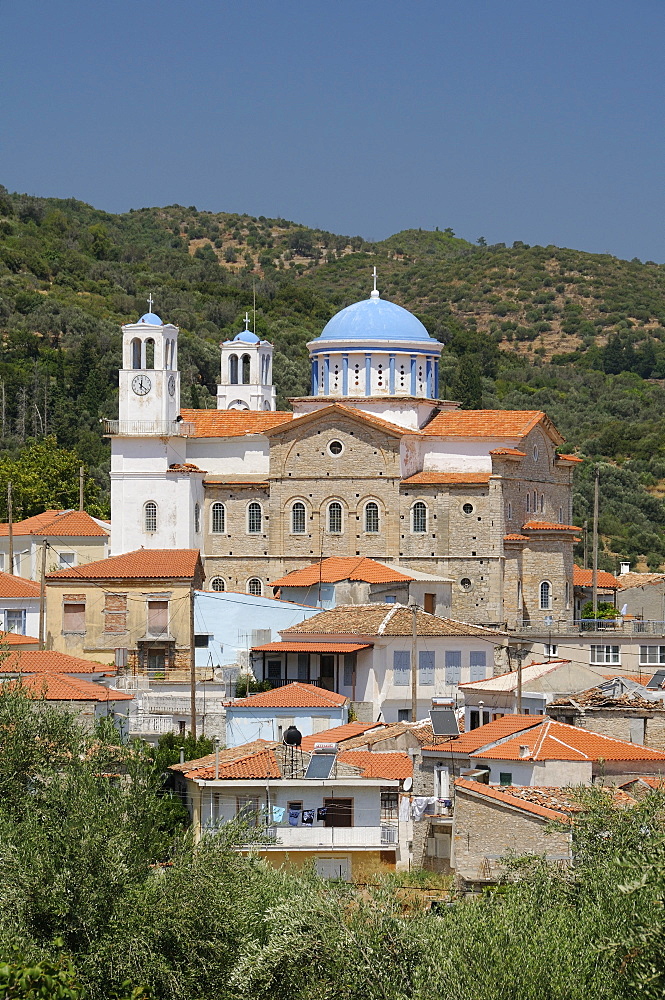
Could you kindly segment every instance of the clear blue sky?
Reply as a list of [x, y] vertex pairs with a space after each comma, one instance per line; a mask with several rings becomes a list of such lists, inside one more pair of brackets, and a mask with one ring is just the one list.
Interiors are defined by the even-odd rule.
[[0, 0], [1, 51], [0, 180], [11, 190], [62, 197], [74, 196], [112, 212], [177, 202], [207, 209], [284, 217], [337, 232], [378, 240], [407, 227], [449, 227], [469, 239], [550, 244], [665, 262], [664, 117], [664, 0], [405, 0], [334, 0], [330, 3], [290, 0], [57, 0]]

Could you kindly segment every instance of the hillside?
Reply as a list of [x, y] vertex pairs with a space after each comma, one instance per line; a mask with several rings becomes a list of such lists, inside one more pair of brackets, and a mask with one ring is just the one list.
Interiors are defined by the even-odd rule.
[[378, 266], [381, 294], [413, 310], [445, 347], [441, 368], [441, 396], [461, 399], [466, 406], [546, 408], [573, 447], [588, 458], [577, 477], [576, 516], [578, 523], [590, 516], [592, 461], [602, 461], [603, 567], [613, 569], [619, 556], [655, 569], [665, 561], [665, 441], [661, 416], [665, 400], [665, 266], [560, 248], [471, 244], [451, 232], [408, 230], [377, 243], [307, 228], [289, 221], [200, 211], [193, 207], [148, 208], [111, 216], [78, 201], [34, 198], [0, 190], [0, 429], [3, 453], [14, 455], [26, 440], [54, 433], [60, 445], [78, 451], [104, 494], [107, 490], [108, 446], [100, 436], [99, 417], [115, 415], [121, 325], [145, 311], [147, 294], [152, 291], [159, 313], [179, 326], [183, 405], [213, 406], [219, 361], [218, 342], [236, 332], [256, 293], [256, 331], [276, 344], [275, 375], [281, 407], [290, 395], [308, 392], [309, 374], [305, 344], [339, 308], [368, 294], [372, 266]]

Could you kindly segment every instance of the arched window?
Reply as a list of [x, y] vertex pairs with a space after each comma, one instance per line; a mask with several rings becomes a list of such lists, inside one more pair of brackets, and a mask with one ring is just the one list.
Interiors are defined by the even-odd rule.
[[540, 497], [540, 512], [542, 513], [544, 512], [545, 504], [545, 499], [543, 494], [541, 494]]
[[233, 354], [229, 357], [229, 384], [238, 384], [238, 359], [237, 355]]
[[540, 603], [540, 610], [550, 610], [551, 606], [551, 584], [547, 581], [542, 581], [539, 589]]
[[144, 530], [147, 532], [156, 532], [157, 528], [157, 507], [156, 503], [152, 501], [148, 501], [144, 506]]
[[507, 516], [508, 520], [512, 520], [512, 504], [509, 502], [507, 506]]
[[141, 369], [141, 342], [139, 338], [134, 338], [131, 343], [132, 369]]
[[200, 533], [200, 506], [197, 501], [194, 508], [194, 529], [195, 533]]
[[559, 519], [558, 517], [559, 523], [563, 523], [563, 507], [560, 507], [559, 510]]
[[528, 514], [530, 511], [530, 493], [526, 493], [526, 510]]
[[427, 507], [425, 503], [421, 501], [417, 501], [412, 508], [412, 533], [425, 533], [427, 530]]
[[293, 534], [304, 534], [306, 530], [306, 509], [304, 503], [298, 501], [298, 502], [293, 503], [291, 510], [291, 530]]
[[336, 534], [342, 533], [342, 526], [343, 520], [342, 507], [341, 503], [337, 501], [332, 501], [328, 507], [328, 532]]
[[210, 585], [211, 590], [217, 592], [224, 592], [226, 588], [225, 582], [223, 578], [219, 577], [216, 577], [211, 580]]
[[365, 506], [365, 533], [379, 533], [379, 508], [377, 502], [368, 502]]
[[250, 384], [250, 370], [251, 360], [248, 354], [243, 355], [241, 360], [242, 366], [242, 384]]
[[145, 342], [145, 365], [146, 369], [154, 369], [155, 347], [154, 339], [148, 338]]
[[262, 508], [260, 503], [256, 502], [251, 502], [248, 507], [248, 533], [255, 534], [260, 534], [262, 531]]
[[219, 502], [212, 503], [211, 512], [211, 532], [221, 534], [225, 532], [225, 508], [223, 503]]
[[251, 578], [247, 584], [247, 593], [253, 596], [262, 596], [263, 592], [263, 585], [262, 581], [258, 578]]

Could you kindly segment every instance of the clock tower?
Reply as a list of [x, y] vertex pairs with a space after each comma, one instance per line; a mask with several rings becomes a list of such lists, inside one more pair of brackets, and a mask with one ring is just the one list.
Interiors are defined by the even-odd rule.
[[[143, 433], [167, 436], [172, 432], [172, 425], [179, 413], [180, 407], [180, 378], [177, 369], [177, 346], [178, 328], [171, 324], [164, 324], [158, 315], [149, 310], [138, 322], [123, 326], [123, 366], [119, 373], [119, 416], [120, 434], [124, 425], [125, 432], [132, 434]], [[152, 297], [148, 303], [152, 311]]]

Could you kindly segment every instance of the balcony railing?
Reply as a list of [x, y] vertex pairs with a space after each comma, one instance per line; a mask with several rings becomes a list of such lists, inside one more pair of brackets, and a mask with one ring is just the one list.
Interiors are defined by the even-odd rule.
[[397, 828], [390, 828], [395, 830], [395, 840], [384, 840], [383, 834], [384, 828], [379, 826], [367, 827], [279, 827], [271, 826], [257, 834], [257, 839], [249, 838], [249, 842], [254, 842], [259, 845], [272, 846], [280, 848], [299, 848], [311, 850], [318, 849], [333, 850], [349, 848], [365, 848], [380, 849], [382, 845], [397, 843]]
[[172, 715], [162, 715], [134, 714], [129, 716], [129, 730], [130, 734], [162, 734], [174, 732], [178, 732], [179, 728]]
[[517, 625], [515, 632], [530, 635], [537, 633], [541, 635], [568, 635], [605, 634], [633, 636], [634, 635], [652, 635], [661, 636], [665, 635], [665, 621], [627, 619], [618, 618], [614, 619], [584, 619], [565, 622], [554, 622], [550, 624], [545, 624], [541, 621], [524, 622]]
[[103, 419], [103, 434], [109, 436], [135, 436], [139, 437], [152, 436], [164, 437], [177, 436], [192, 436], [195, 431], [195, 423], [187, 421], [156, 421]]

